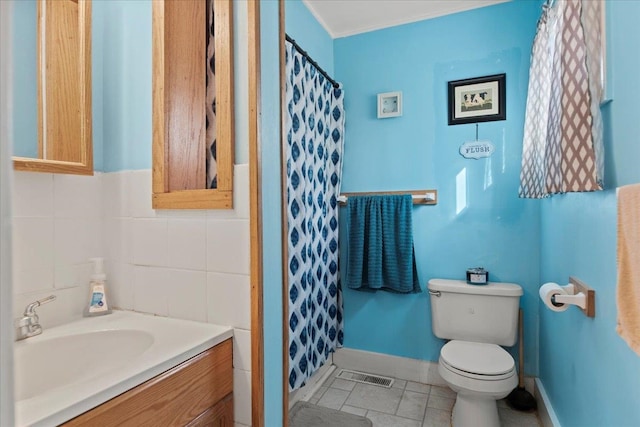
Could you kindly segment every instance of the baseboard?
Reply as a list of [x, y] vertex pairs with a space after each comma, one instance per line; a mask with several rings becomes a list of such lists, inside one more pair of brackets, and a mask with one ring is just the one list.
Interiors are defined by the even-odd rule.
[[342, 347], [336, 350], [333, 357], [334, 364], [340, 368], [361, 371], [379, 375], [392, 377], [398, 379], [442, 386], [447, 385], [438, 372], [438, 362], [433, 362], [396, 356], [347, 348]]
[[526, 391], [528, 391], [533, 397], [535, 394], [535, 382], [536, 378], [535, 377], [531, 377], [525, 376], [524, 379], [524, 387]]
[[557, 417], [542, 383], [539, 378], [535, 378], [535, 397], [538, 404], [538, 414], [541, 421], [544, 427], [562, 427]]
[[306, 382], [304, 386], [294, 391], [289, 393], [289, 408], [290, 410], [297, 401], [308, 401], [316, 392], [337, 367], [328, 359], [325, 364], [318, 369]]
[[[339, 368], [360, 371], [385, 376], [389, 376], [398, 379], [440, 386], [446, 386], [446, 383], [438, 373], [438, 363], [434, 362], [353, 349], [343, 347], [336, 350], [333, 356], [333, 362]], [[535, 388], [534, 377], [524, 377], [525, 389], [533, 395]]]

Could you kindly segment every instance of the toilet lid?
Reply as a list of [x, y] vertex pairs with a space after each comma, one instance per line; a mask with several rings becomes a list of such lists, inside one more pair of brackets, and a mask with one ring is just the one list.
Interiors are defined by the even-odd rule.
[[459, 370], [482, 375], [499, 375], [507, 373], [514, 369], [515, 364], [511, 355], [498, 345], [492, 344], [480, 343], [452, 340], [443, 346], [440, 354], [444, 362]]

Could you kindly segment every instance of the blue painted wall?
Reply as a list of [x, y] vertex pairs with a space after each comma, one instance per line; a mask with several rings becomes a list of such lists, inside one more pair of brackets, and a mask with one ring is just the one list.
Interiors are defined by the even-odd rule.
[[15, 2], [13, 9], [13, 59], [14, 67], [13, 82], [13, 133], [14, 137], [13, 148], [14, 155], [23, 157], [38, 158], [37, 95], [37, 13], [36, 0], [26, 0], [19, 2]]
[[104, 172], [134, 169], [147, 169], [151, 167], [152, 116], [151, 109], [151, 65], [152, 55], [151, 32], [151, 1], [138, 1], [116, 0], [103, 3], [104, 21], [109, 24], [104, 26], [104, 39], [109, 42], [104, 44], [103, 51], [104, 73], [103, 77], [104, 103], [103, 108], [104, 122], [109, 124], [104, 129]]
[[104, 131], [105, 127], [104, 106], [104, 84], [103, 80], [104, 74], [104, 46], [109, 42], [105, 40], [105, 8], [108, 7], [108, 2], [96, 1], [92, 3], [92, 133], [94, 170], [99, 171], [104, 171]]
[[283, 426], [283, 328], [283, 298], [282, 253], [280, 249], [282, 243], [281, 212], [281, 174], [280, 151], [281, 144], [279, 124], [281, 103], [280, 97], [279, 38], [279, 2], [262, 2], [260, 6], [261, 24], [261, 122], [260, 142], [262, 156], [261, 177], [262, 181], [263, 265], [263, 311], [264, 333], [264, 409], [265, 427]]
[[[539, 273], [539, 202], [517, 198], [530, 51], [540, 10], [538, 2], [511, 2], [503, 4], [335, 40], [335, 75], [345, 86], [345, 107], [347, 114], [342, 191], [438, 189], [438, 205], [415, 207], [413, 211], [413, 231], [420, 283], [424, 290], [429, 279], [437, 277], [464, 279], [467, 267], [483, 266], [489, 270], [491, 280], [520, 283], [526, 291], [521, 301], [526, 317], [526, 373], [537, 373], [537, 325]], [[346, 289], [344, 293], [345, 325], [345, 347], [437, 362], [442, 342], [432, 335], [429, 294], [399, 295], [382, 292], [371, 294]], [[458, 152], [460, 144], [475, 139], [476, 125], [447, 126], [447, 81], [499, 73], [507, 73], [507, 120], [479, 124], [479, 139], [493, 142], [497, 151], [490, 158], [477, 160], [463, 159]], [[376, 119], [376, 93], [402, 90], [404, 115], [398, 118]], [[480, 23], [500, 22], [500, 25], [483, 25], [480, 31], [467, 31]], [[343, 221], [341, 231], [347, 230]]]
[[285, 0], [285, 31], [290, 36], [328, 73], [333, 77], [334, 67], [334, 61], [333, 40], [324, 28], [318, 22], [306, 6], [301, 0]]
[[616, 426], [621, 427], [640, 425], [640, 407], [637, 402], [640, 395], [640, 359], [616, 333], [616, 228], [617, 224], [615, 186], [640, 182], [640, 169], [637, 165], [640, 154], [639, 134], [640, 122], [629, 118], [640, 117], [640, 107], [634, 99], [634, 95], [640, 87], [637, 81], [637, 70], [640, 65], [640, 35], [635, 31], [637, 18], [640, 14], [640, 2], [607, 1], [608, 95], [614, 100], [603, 108], [605, 123], [606, 168], [607, 192], [569, 194], [542, 201], [542, 251], [541, 282], [552, 281], [566, 284], [570, 275], [580, 278], [596, 290], [596, 318], [587, 319], [576, 307], [562, 313], [553, 313], [540, 304], [540, 377], [562, 427]]
[[606, 145], [608, 157], [607, 159], [606, 184], [610, 188], [640, 181], [640, 168], [638, 168], [638, 159], [640, 159], [640, 145], [638, 141], [640, 134], [640, 121], [632, 117], [638, 117], [639, 106], [637, 94], [640, 89], [640, 84], [635, 77], [640, 69], [640, 37], [637, 31], [637, 19], [640, 15], [640, 2], [611, 1], [607, 2], [607, 41], [608, 65], [607, 70], [608, 84], [607, 95], [614, 100], [604, 112], [610, 126], [608, 135], [610, 139]]

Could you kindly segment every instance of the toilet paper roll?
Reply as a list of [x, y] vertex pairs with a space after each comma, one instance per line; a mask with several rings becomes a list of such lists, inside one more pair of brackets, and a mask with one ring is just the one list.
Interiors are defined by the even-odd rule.
[[563, 289], [556, 283], [550, 282], [540, 286], [539, 293], [540, 297], [546, 306], [551, 310], [557, 312], [563, 312], [569, 308], [569, 304], [554, 305], [552, 302], [552, 297], [559, 294], [564, 295], [568, 293]]

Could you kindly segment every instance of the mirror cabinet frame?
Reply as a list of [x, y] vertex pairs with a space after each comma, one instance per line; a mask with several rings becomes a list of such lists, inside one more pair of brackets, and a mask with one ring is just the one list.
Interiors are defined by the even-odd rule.
[[[233, 209], [234, 132], [233, 97], [233, 20], [232, 16], [233, 2], [226, 0], [214, 0], [215, 77], [216, 97], [215, 107], [217, 182], [217, 189], [206, 189], [205, 153], [207, 148], [205, 140], [206, 116], [206, 42], [204, 37], [206, 26], [206, 1], [153, 0], [153, 158], [152, 205], [154, 209]], [[194, 22], [202, 22], [202, 26], [194, 25]]]
[[[77, 53], [78, 92], [78, 105], [69, 104], [69, 99], [50, 99], [48, 108], [45, 99], [49, 94], [44, 80], [48, 78], [46, 74], [49, 67], [63, 70], [70, 65], [64, 61], [75, 60], [67, 57], [62, 60], [54, 61], [53, 66], [47, 59], [44, 65], [42, 59], [55, 53], [50, 51], [50, 44], [44, 43], [43, 20], [53, 26], [57, 23], [49, 21], [49, 16], [45, 18], [43, 8], [47, 0], [38, 1], [37, 65], [38, 87], [37, 109], [38, 113], [38, 146], [39, 158], [13, 157], [14, 170], [23, 171], [87, 175], [93, 175], [92, 120], [91, 42], [91, 0], [77, 0], [78, 14], [78, 21], [77, 25], [79, 46]], [[74, 131], [80, 138], [70, 137], [53, 138], [46, 142], [46, 150], [44, 139], [48, 131], [47, 120], [53, 120], [59, 123], [55, 126], [60, 129], [69, 126], [79, 126]], [[71, 153], [80, 161], [67, 161], [54, 158], [64, 157], [67, 153]], [[51, 20], [60, 19], [59, 15], [52, 15]], [[53, 48], [57, 48], [56, 42], [52, 41]], [[77, 118], [72, 112], [77, 109]]]

